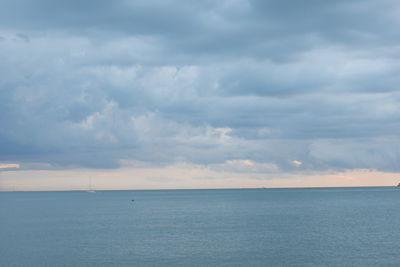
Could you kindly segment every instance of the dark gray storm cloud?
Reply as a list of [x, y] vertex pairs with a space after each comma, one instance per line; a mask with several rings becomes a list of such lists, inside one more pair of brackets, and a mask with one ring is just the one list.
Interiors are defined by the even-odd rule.
[[[177, 161], [212, 164], [235, 160], [247, 160], [276, 164], [282, 171], [368, 168], [382, 170], [400, 170], [399, 114], [400, 90], [399, 36], [396, 30], [400, 24], [400, 4], [393, 0], [375, 1], [280, 1], [237, 0], [215, 1], [55, 1], [3, 0], [0, 5], [0, 160], [35, 166], [117, 168], [122, 160], [138, 160], [157, 165]], [[295, 159], [303, 164], [293, 164]]]

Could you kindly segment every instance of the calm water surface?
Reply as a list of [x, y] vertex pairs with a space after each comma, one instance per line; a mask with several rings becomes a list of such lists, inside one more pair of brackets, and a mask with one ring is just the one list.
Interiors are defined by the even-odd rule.
[[94, 194], [83, 192], [0, 192], [0, 266], [175, 266], [400, 266], [400, 189], [385, 187], [365, 188], [295, 189], [187, 190], [133, 191], [101, 191]]

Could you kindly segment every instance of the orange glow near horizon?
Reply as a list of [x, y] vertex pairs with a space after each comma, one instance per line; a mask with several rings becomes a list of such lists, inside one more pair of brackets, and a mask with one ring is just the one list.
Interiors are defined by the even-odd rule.
[[89, 177], [92, 177], [92, 183], [93, 189], [98, 190], [163, 189], [191, 189], [222, 188], [255, 188], [264, 187], [268, 188], [293, 187], [334, 187], [379, 186], [393, 186], [400, 182], [400, 173], [381, 172], [374, 170], [359, 169], [340, 172], [302, 173], [255, 173], [220, 171], [199, 165], [187, 165], [177, 164], [164, 167], [123, 168], [110, 170], [88, 169], [66, 170], [8, 170], [0, 173], [0, 191], [21, 190], [25, 191], [46, 190], [87, 190], [89, 186]]
[[16, 169], [20, 168], [20, 164], [14, 163], [0, 163], [0, 169], [5, 169], [14, 168], [18, 168]]

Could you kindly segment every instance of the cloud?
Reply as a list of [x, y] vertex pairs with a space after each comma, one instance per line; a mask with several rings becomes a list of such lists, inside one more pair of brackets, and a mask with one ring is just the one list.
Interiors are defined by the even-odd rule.
[[20, 168], [20, 165], [17, 163], [0, 163], [0, 170], [3, 169], [16, 169]]
[[0, 3], [0, 76], [0, 148], [0, 161], [18, 162], [27, 168], [79, 168], [118, 168], [129, 162], [144, 162], [152, 167], [183, 161], [224, 170], [231, 169], [240, 172], [314, 171], [371, 168], [383, 171], [399, 170], [398, 141], [400, 107], [398, 34], [393, 30], [399, 24], [398, 15], [400, 5], [394, 1], [344, 1], [322, 2], [309, 0], [300, 4], [284, 1], [261, 1], [251, 0], [166, 2], [146, 1], [63, 1], [56, 4], [44, 0], [35, 2], [20, 0]]
[[298, 167], [302, 165], [302, 162], [298, 160], [293, 160], [292, 159], [291, 164], [293, 164], [293, 165]]

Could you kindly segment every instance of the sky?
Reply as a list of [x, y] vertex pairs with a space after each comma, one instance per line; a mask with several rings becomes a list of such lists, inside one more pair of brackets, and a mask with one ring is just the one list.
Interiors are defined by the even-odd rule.
[[62, 190], [87, 188], [89, 176], [98, 189], [208, 188], [391, 185], [400, 181], [400, 34], [400, 2], [393, 0], [316, 1], [260, 0], [183, 1], [171, 0], [58, 1], [44, 0], [2, 0], [0, 4], [0, 190]]

